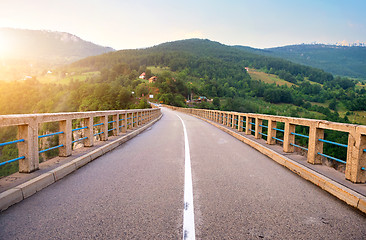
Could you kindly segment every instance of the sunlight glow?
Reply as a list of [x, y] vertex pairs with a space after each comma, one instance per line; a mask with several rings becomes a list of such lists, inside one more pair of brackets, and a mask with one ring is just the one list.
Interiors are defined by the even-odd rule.
[[11, 46], [11, 41], [4, 36], [3, 33], [0, 32], [0, 56], [1, 58], [5, 57], [9, 54]]

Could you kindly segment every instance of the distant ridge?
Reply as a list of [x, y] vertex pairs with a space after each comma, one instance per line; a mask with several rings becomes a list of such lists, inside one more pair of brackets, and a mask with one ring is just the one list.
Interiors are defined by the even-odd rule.
[[113, 48], [100, 46], [82, 39], [70, 33], [42, 30], [33, 30], [6, 28], [0, 28], [0, 81], [4, 81], [20, 80], [26, 77], [38, 75], [46, 70], [59, 66], [71, 63], [89, 56], [93, 56], [115, 51]]
[[351, 46], [341, 46], [343, 45], [339, 43], [334, 45], [320, 44], [306, 44], [292, 45], [280, 47], [263, 49], [258, 49], [241, 46], [236, 46], [237, 48], [254, 53], [268, 56], [277, 57], [292, 61], [301, 64], [322, 69], [335, 75], [359, 78], [366, 80], [366, 48], [363, 43], [355, 44]]
[[90, 56], [92, 56], [114, 51], [114, 48], [100, 46], [82, 39], [70, 33], [42, 30], [12, 29], [14, 28], [0, 28], [0, 35], [1, 39], [0, 42], [6, 46], [0, 46], [1, 51], [0, 56], [3, 59], [8, 59], [31, 60], [51, 62], [55, 64], [63, 64], [68, 63]]

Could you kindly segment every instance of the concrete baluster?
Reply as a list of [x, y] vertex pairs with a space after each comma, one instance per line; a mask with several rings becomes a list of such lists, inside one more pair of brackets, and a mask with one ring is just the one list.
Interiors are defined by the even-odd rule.
[[59, 145], [63, 145], [63, 147], [60, 147], [59, 150], [59, 156], [66, 157], [71, 155], [72, 153], [72, 119], [67, 119], [59, 122], [60, 131], [64, 133], [62, 134], [60, 134], [59, 137]]
[[296, 126], [290, 123], [288, 122], [290, 121], [286, 121], [285, 123], [284, 136], [283, 148], [284, 152], [294, 152], [294, 146], [290, 144], [292, 143], [293, 145], [295, 142], [295, 135], [291, 134], [291, 132], [295, 132], [295, 128]]
[[354, 183], [366, 183], [366, 171], [361, 169], [363, 168], [366, 169], [366, 154], [363, 149], [366, 149], [366, 135], [360, 134], [360, 128], [356, 129], [356, 130], [349, 133], [348, 143], [346, 167], [345, 175], [346, 179]]
[[248, 114], [246, 120], [246, 129], [245, 133], [246, 135], [250, 135], [251, 134], [252, 124], [250, 124], [252, 121], [252, 116], [251, 118]]
[[23, 139], [26, 141], [17, 143], [18, 147], [18, 151], [19, 157], [25, 156], [25, 159], [19, 159], [19, 172], [24, 173], [29, 173], [39, 169], [39, 165], [38, 142], [38, 122], [35, 120], [26, 125], [18, 125], [18, 139]]
[[108, 115], [104, 115], [106, 116], [101, 116], [100, 119], [100, 123], [102, 123], [104, 124], [100, 126], [101, 132], [104, 132], [99, 135], [100, 136], [100, 140], [103, 141], [107, 141], [108, 139]]
[[267, 144], [272, 145], [276, 144], [276, 140], [272, 137], [276, 137], [276, 135], [277, 131], [273, 128], [277, 128], [277, 122], [274, 120], [270, 120], [272, 119], [268, 120], [268, 131]]
[[123, 113], [121, 118], [123, 119], [121, 122], [121, 127], [122, 125], [121, 131], [122, 133], [126, 133], [127, 131], [127, 126], [128, 128], [127, 123], [128, 114], [129, 113], [125, 112]]
[[255, 138], [257, 139], [261, 139], [262, 137], [263, 136], [259, 133], [262, 133], [262, 127], [259, 125], [262, 125], [262, 121], [263, 123], [262, 119], [256, 118], [255, 119]]
[[84, 124], [83, 125], [88, 128], [84, 129], [84, 136], [88, 138], [84, 140], [84, 146], [86, 147], [90, 147], [94, 145], [94, 129], [93, 124], [94, 126], [94, 120], [92, 116], [91, 117], [85, 118], [83, 120]]
[[238, 116], [238, 130], [239, 132], [243, 132], [244, 128], [243, 130], [243, 122], [244, 116], [240, 114]]
[[116, 136], [120, 134], [119, 121], [119, 115], [118, 113], [114, 115], [113, 116], [113, 128], [114, 128], [113, 132], [113, 136]]
[[232, 114], [232, 126], [231, 126], [234, 130], [236, 128], [236, 124], [235, 126], [236, 122], [236, 114]]
[[310, 127], [309, 133], [308, 152], [307, 161], [312, 164], [322, 164], [321, 156], [317, 154], [319, 153], [323, 153], [323, 142], [317, 140], [320, 139], [324, 139], [324, 130], [317, 127], [317, 123], [312, 123]]

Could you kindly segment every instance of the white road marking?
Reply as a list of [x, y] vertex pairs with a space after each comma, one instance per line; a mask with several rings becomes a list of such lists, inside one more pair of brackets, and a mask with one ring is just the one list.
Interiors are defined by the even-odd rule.
[[191, 165], [189, 145], [186, 127], [182, 118], [177, 115], [180, 120], [181, 120], [183, 127], [185, 143], [185, 169], [184, 192], [184, 205], [183, 228], [183, 239], [186, 240], [195, 240], [195, 229], [194, 216], [193, 193], [192, 178]]

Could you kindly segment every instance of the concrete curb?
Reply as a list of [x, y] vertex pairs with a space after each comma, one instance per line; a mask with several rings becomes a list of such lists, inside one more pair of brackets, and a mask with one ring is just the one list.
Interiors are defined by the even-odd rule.
[[70, 162], [65, 164], [39, 176], [15, 187], [1, 193], [0, 196], [0, 211], [4, 211], [9, 207], [29, 197], [73, 172], [102, 155], [110, 151], [129, 140], [133, 138], [148, 128], [162, 118], [162, 113], [159, 117], [146, 125], [139, 128], [130, 133], [119, 138], [111, 142], [82, 156], [75, 159]]
[[210, 120], [194, 115], [190, 115], [200, 119], [207, 122], [231, 135], [241, 141], [252, 147], [275, 161], [305, 179], [313, 183], [334, 196], [359, 210], [364, 213], [366, 213], [366, 197], [356, 192], [351, 189], [340, 184], [290, 159], [285, 156], [278, 153], [264, 146], [241, 135], [236, 132]]

